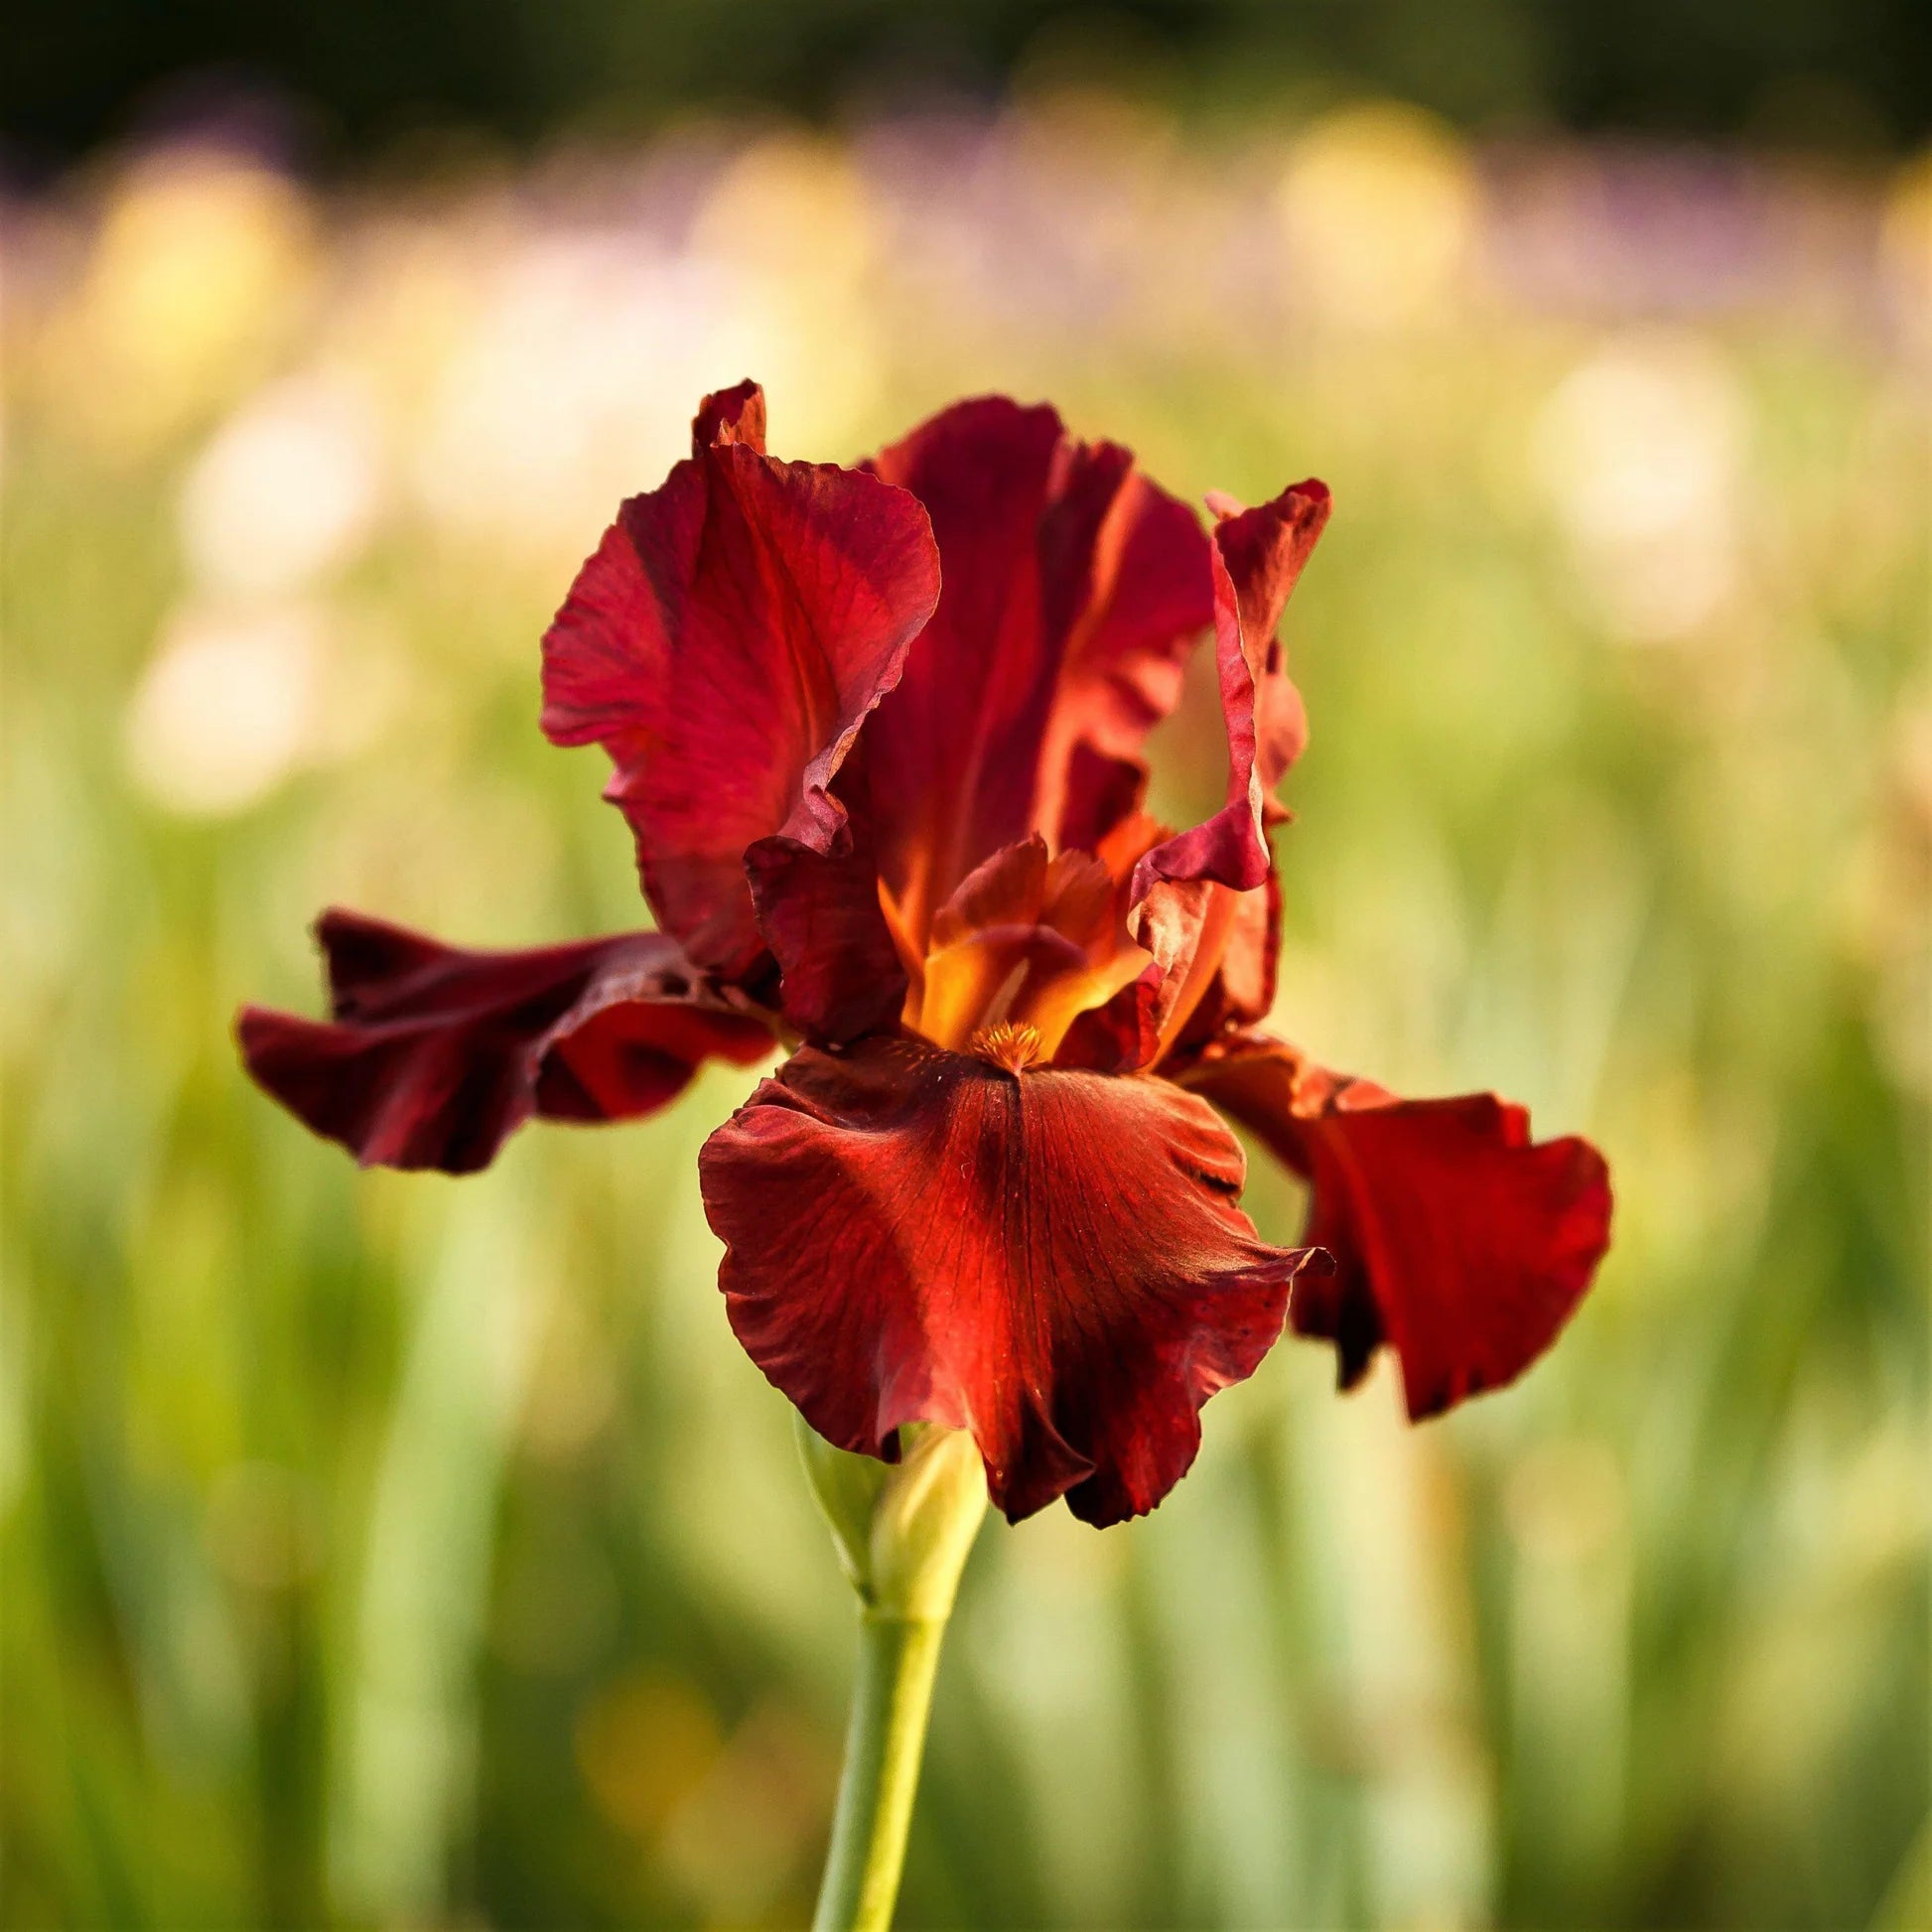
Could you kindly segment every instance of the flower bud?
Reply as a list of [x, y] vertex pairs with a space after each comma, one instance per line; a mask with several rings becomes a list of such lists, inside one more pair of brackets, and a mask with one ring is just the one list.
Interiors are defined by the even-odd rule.
[[830, 1529], [843, 1567], [870, 1618], [943, 1621], [950, 1613], [958, 1580], [988, 1504], [983, 1460], [969, 1432], [927, 1424], [909, 1424], [900, 1429], [900, 1461], [890, 1463], [833, 1448], [795, 1416], [798, 1445], [814, 1496]]

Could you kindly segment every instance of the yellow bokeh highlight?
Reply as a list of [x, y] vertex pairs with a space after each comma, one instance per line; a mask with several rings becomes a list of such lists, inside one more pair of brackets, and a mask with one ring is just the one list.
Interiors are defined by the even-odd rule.
[[1456, 292], [1470, 255], [1481, 208], [1475, 169], [1461, 140], [1448, 125], [1416, 106], [1373, 101], [1338, 109], [1316, 121], [1294, 144], [1274, 200], [1299, 296], [1316, 313], [1366, 331], [1423, 320]]
[[[694, 254], [735, 283], [735, 333], [757, 361], [757, 373], [781, 404], [774, 426], [790, 450], [809, 456], [835, 457], [853, 419], [864, 416], [876, 388], [880, 350], [871, 286], [882, 249], [880, 219], [867, 184], [849, 155], [833, 142], [788, 131], [751, 144], [722, 171], [706, 199], [692, 234]], [[721, 384], [753, 371], [722, 366], [712, 379]]]
[[724, 257], [744, 253], [773, 275], [802, 276], [812, 281], [838, 283], [863, 274], [872, 262], [878, 228], [867, 187], [848, 154], [838, 145], [800, 133], [782, 133], [752, 144], [728, 164], [711, 191], [697, 223], [696, 240], [707, 251]]
[[600, 1813], [624, 1835], [648, 1839], [658, 1832], [681, 1799], [704, 1777], [723, 1747], [719, 1727], [710, 1707], [693, 1686], [679, 1680], [641, 1673], [622, 1677], [598, 1692], [580, 1713], [575, 1729], [575, 1753], [579, 1771]]
[[316, 218], [302, 191], [284, 177], [246, 160], [211, 152], [167, 149], [127, 167], [105, 197], [83, 276], [69, 307], [48, 332], [44, 372], [56, 403], [72, 426], [109, 455], [137, 456], [180, 431], [262, 373], [268, 358], [299, 315], [316, 278]]
[[1893, 290], [1906, 332], [1922, 344], [1932, 345], [1932, 149], [1925, 150], [1899, 171], [1886, 202], [1881, 228], [1881, 250], [1885, 272]]

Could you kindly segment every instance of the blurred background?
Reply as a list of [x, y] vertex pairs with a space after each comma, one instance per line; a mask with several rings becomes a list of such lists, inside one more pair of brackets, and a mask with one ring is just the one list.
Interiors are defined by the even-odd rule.
[[[227, 1033], [241, 999], [316, 1009], [308, 921], [338, 900], [478, 944], [533, 943], [636, 922], [630, 852], [596, 754], [551, 752], [537, 735], [536, 637], [620, 496], [658, 482], [703, 390], [758, 375], [782, 455], [851, 460], [959, 394], [1001, 387], [1130, 443], [1172, 488], [1258, 496], [1314, 472], [1338, 503], [1288, 629], [1314, 736], [1290, 783], [1283, 1033], [1408, 1093], [1496, 1085], [1608, 1150], [1621, 1195], [1615, 1250], [1563, 1345], [1520, 1387], [1411, 1432], [1387, 1372], [1338, 1400], [1326, 1351], [1291, 1342], [1211, 1408], [1197, 1469], [1147, 1522], [1097, 1535], [1057, 1511], [981, 1539], [945, 1662], [900, 1922], [908, 1927], [1919, 1928], [1930, 1924], [1926, 1107], [1931, 1088], [1932, 679], [1927, 663], [1932, 214], [1926, 10], [1899, 0], [1636, 0], [1608, 20], [1514, 0], [1049, 8], [1027, 0], [455, 7], [75, 0], [14, 25], [0, 90], [5, 387], [0, 1431], [0, 1920], [10, 1927], [785, 1927], [807, 1917], [838, 1764], [851, 1609], [794, 1463], [788, 1415], [726, 1330], [693, 1157], [752, 1076], [712, 1074], [664, 1118], [621, 1130], [527, 1132], [479, 1179], [359, 1174], [244, 1083]], [[1223, 765], [1210, 692], [1196, 688], [1159, 747], [1171, 815], [1218, 797]], [[1258, 1161], [1248, 1201], [1270, 1237], [1299, 1232], [1297, 1189]]]

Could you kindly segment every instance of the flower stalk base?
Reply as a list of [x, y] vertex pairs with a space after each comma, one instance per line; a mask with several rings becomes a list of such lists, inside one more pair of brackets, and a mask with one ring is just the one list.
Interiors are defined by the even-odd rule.
[[967, 1433], [920, 1425], [900, 1430], [901, 1460], [894, 1465], [834, 1449], [799, 1421], [797, 1437], [805, 1469], [859, 1602], [860, 1651], [831, 1842], [813, 1922], [813, 1932], [886, 1932], [893, 1920], [916, 1790], [938, 1659], [961, 1572], [987, 1507], [986, 1481], [979, 1451]]
[[886, 1932], [892, 1923], [915, 1796], [935, 1674], [946, 1625], [945, 1619], [886, 1617], [863, 1611], [854, 1693], [832, 1837], [813, 1922], [813, 1932]]

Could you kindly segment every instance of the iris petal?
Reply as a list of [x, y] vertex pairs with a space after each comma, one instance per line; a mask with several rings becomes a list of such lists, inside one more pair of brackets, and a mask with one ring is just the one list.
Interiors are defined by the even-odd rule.
[[629, 499], [579, 576], [544, 640], [544, 730], [558, 745], [603, 744], [617, 768], [606, 795], [621, 807], [635, 837], [642, 882], [659, 922], [699, 964], [730, 978], [750, 974], [763, 950], [744, 863], [753, 843], [773, 836], [825, 855], [846, 835], [846, 810], [829, 788], [865, 718], [899, 677], [908, 649], [939, 598], [938, 558], [925, 512], [909, 494], [859, 471], [774, 461], [762, 452], [763, 396], [751, 384], [706, 400], [694, 427], [694, 456], [676, 465], [661, 488]]
[[1608, 1241], [1612, 1203], [1607, 1169], [1596, 1149], [1578, 1137], [1532, 1143], [1527, 1111], [1485, 1093], [1420, 1101], [1401, 1100], [1371, 1083], [1327, 1072], [1281, 1042], [1249, 1035], [1199, 1062], [1184, 1078], [1311, 1181], [1313, 1199], [1306, 1238], [1334, 1254], [1337, 1271], [1295, 1298], [1295, 1328], [1335, 1341], [1342, 1387], [1358, 1381], [1376, 1347], [1387, 1341], [1399, 1356], [1409, 1413], [1416, 1421], [1513, 1380], [1552, 1343], [1587, 1290]]
[[877, 475], [915, 493], [930, 513], [945, 572], [940, 604], [897, 687], [867, 727], [862, 752], [878, 826], [881, 877], [914, 945], [922, 949], [928, 920], [979, 861], [1036, 831], [1054, 848], [1094, 848], [1111, 825], [1137, 804], [1147, 778], [1140, 755], [1148, 733], [1176, 703], [1184, 657], [1213, 616], [1208, 544], [1194, 511], [1147, 482], [1121, 446], [1071, 440], [1053, 410], [987, 396], [950, 407], [874, 460]]
[[668, 937], [638, 932], [527, 952], [470, 952], [345, 910], [331, 910], [317, 926], [330, 978], [333, 1018], [326, 1024], [250, 1007], [237, 1020], [242, 1054], [255, 1081], [313, 1130], [345, 1146], [364, 1164], [465, 1173], [486, 1166], [509, 1133], [533, 1115], [577, 1121], [611, 1120], [648, 1113], [676, 1096], [708, 1056], [751, 1065], [773, 1044], [766, 1022], [726, 1005]]
[[1265, 886], [1272, 868], [1266, 829], [1286, 815], [1273, 791], [1306, 745], [1306, 715], [1299, 692], [1289, 677], [1277, 633], [1286, 604], [1327, 519], [1331, 500], [1326, 485], [1312, 480], [1293, 486], [1269, 503], [1245, 511], [1225, 498], [1210, 498], [1218, 514], [1211, 550], [1216, 655], [1229, 752], [1229, 773], [1225, 806], [1206, 821], [1157, 847], [1143, 858], [1136, 872], [1133, 898], [1145, 898], [1157, 880], [1210, 880], [1242, 892]]
[[1273, 869], [1264, 888], [1238, 893], [1210, 880], [1157, 880], [1128, 916], [1127, 931], [1154, 964], [1105, 1004], [1081, 1015], [1070, 1033], [1061, 1061], [1113, 1071], [1155, 1067], [1173, 1053], [1187, 1057], [1230, 1028], [1250, 1026], [1265, 1016], [1273, 1002], [1280, 931], [1280, 892]]
[[1291, 1283], [1311, 1255], [1264, 1245], [1235, 1203], [1245, 1173], [1240, 1148], [1208, 1106], [1166, 1082], [1046, 1068], [1020, 1073], [908, 1039], [870, 1039], [845, 1056], [802, 1050], [710, 1140], [700, 1161], [706, 1213], [727, 1247], [720, 1277], [734, 1328], [754, 1360], [824, 1438], [851, 1450], [891, 1455], [899, 1425], [921, 1419], [973, 1430], [996, 1504], [1015, 1521], [1064, 1493], [1076, 1516], [1103, 1524], [1151, 1509], [1190, 1464], [1199, 1443], [1198, 1410], [1213, 1392], [1249, 1375], [1280, 1333]]

